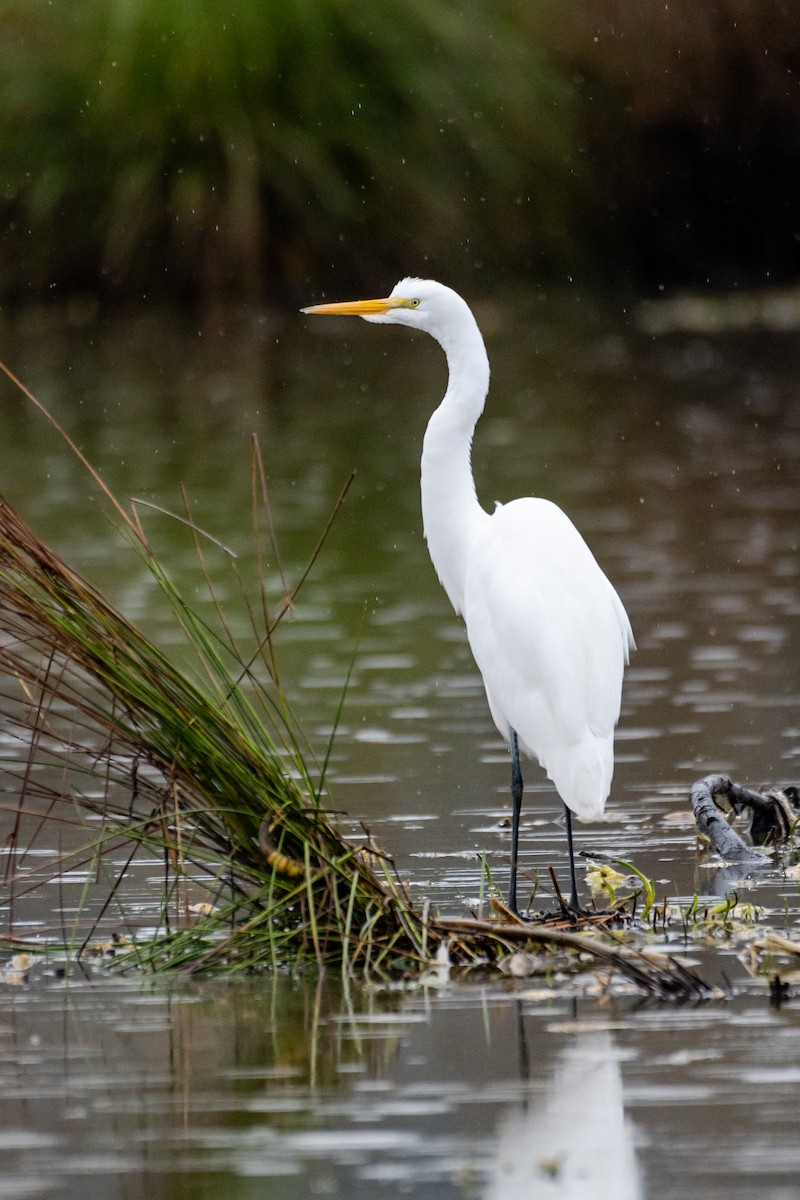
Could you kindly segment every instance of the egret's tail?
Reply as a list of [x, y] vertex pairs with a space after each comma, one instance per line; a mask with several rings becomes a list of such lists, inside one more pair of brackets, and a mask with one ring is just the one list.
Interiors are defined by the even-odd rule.
[[610, 791], [614, 765], [613, 738], [600, 739], [590, 735], [579, 745], [558, 756], [558, 761], [543, 764], [562, 799], [580, 819], [591, 820], [601, 818]]

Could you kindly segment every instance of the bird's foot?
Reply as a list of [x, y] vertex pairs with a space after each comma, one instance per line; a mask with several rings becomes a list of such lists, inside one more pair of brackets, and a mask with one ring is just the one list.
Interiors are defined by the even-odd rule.
[[573, 895], [568, 901], [559, 896], [560, 906], [564, 916], [576, 922], [597, 916], [596, 912], [584, 907], [577, 896]]
[[559, 886], [554, 870], [550, 867], [550, 876], [559, 906], [564, 917], [577, 923], [596, 914], [581, 905], [574, 878], [573, 885], [569, 900], [565, 898]]

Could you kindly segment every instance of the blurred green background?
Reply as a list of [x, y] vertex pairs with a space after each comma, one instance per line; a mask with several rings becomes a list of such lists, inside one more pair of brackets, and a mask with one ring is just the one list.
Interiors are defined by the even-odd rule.
[[514, 281], [568, 283], [639, 294], [682, 286], [739, 287], [794, 280], [800, 271], [800, 20], [797, 5], [744, 0], [675, 0], [667, 4], [548, 0], [408, 0], [362, 4], [339, 0], [85, 0], [75, 5], [43, 0], [0, 0], [0, 303], [7, 307], [45, 296], [88, 293], [131, 303], [165, 296], [186, 303], [301, 300], [325, 291], [390, 284], [401, 273], [431, 274], [460, 286]]

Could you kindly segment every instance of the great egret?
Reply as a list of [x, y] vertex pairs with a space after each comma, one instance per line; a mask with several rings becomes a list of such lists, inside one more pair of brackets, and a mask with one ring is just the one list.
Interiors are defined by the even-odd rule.
[[509, 907], [517, 913], [518, 840], [523, 787], [519, 751], [539, 760], [564, 802], [569, 853], [572, 908], [579, 908], [572, 835], [571, 812], [586, 820], [601, 816], [609, 793], [613, 770], [613, 735], [620, 714], [623, 671], [635, 642], [623, 604], [573, 524], [552, 501], [532, 497], [520, 498], [487, 513], [478, 502], [471, 466], [471, 440], [487, 396], [490, 370], [483, 339], [470, 308], [455, 291], [435, 281], [406, 278], [386, 298], [316, 305], [301, 310], [311, 315], [357, 315], [372, 323], [405, 325], [431, 334], [445, 351], [450, 375], [445, 396], [429, 420], [423, 443], [421, 481], [424, 533], [435, 570], [457, 614], [463, 614], [470, 646], [483, 679], [491, 714], [512, 755], [512, 839]]

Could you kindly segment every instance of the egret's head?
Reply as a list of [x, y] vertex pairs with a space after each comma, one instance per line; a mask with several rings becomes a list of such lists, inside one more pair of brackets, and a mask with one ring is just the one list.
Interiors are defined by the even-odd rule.
[[370, 322], [384, 324], [400, 324], [425, 331], [441, 341], [452, 327], [464, 323], [465, 317], [471, 321], [469, 309], [461, 297], [451, 289], [435, 281], [406, 277], [396, 285], [389, 296], [381, 299], [363, 300], [317, 305], [302, 309], [303, 313], [323, 315], [357, 315]]

